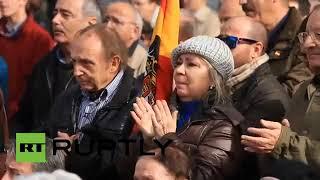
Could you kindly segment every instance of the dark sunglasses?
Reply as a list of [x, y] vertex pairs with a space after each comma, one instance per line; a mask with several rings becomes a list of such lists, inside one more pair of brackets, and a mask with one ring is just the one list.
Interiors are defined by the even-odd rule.
[[253, 44], [258, 42], [258, 41], [250, 39], [243, 38], [239, 38], [235, 36], [223, 35], [219, 35], [217, 38], [221, 40], [227, 44], [230, 49], [234, 49], [239, 44]]

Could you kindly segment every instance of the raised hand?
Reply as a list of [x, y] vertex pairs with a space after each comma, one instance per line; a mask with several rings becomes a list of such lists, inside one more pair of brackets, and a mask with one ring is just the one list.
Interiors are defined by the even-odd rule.
[[153, 124], [155, 132], [156, 137], [160, 137], [168, 133], [172, 132], [176, 132], [177, 120], [178, 111], [174, 111], [172, 114], [165, 100], [157, 100], [155, 105], [153, 107], [153, 111], [154, 109], [156, 119], [154, 121], [153, 119]]
[[152, 121], [155, 120], [155, 114], [152, 108], [144, 98], [138, 98], [137, 96], [136, 101], [137, 102], [133, 104], [133, 107], [134, 111], [130, 111], [131, 115], [139, 127], [142, 132], [144, 137], [147, 138], [151, 138], [155, 136], [154, 129]]

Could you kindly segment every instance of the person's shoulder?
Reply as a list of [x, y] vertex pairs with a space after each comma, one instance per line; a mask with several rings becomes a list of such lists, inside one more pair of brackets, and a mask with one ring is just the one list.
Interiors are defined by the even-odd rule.
[[46, 68], [50, 68], [51, 67], [55, 64], [56, 60], [56, 58], [55, 54], [56, 50], [55, 49], [57, 48], [54, 48], [46, 54], [35, 64], [33, 69], [36, 70], [44, 71], [42, 72], [44, 73]]
[[287, 22], [284, 27], [281, 33], [283, 36], [286, 35], [289, 37], [293, 37], [290, 39], [295, 39], [296, 34], [300, 28], [301, 24], [303, 20], [303, 18], [297, 9], [292, 7], [291, 9], [290, 7], [287, 18]]
[[211, 108], [211, 117], [217, 120], [219, 120], [226, 121], [230, 123], [234, 126], [238, 126], [240, 123], [240, 122], [244, 121], [244, 116], [230, 103], [225, 103], [227, 104], [217, 105]]
[[48, 41], [53, 44], [53, 40], [51, 36], [47, 30], [46, 30], [40, 25], [36, 22], [32, 16], [28, 16], [25, 26], [24, 25], [25, 32], [29, 32], [27, 33], [37, 38], [38, 39], [42, 39]]
[[32, 16], [28, 16], [25, 24], [26, 28], [31, 29], [32, 29], [32, 31], [38, 32], [42, 34], [47, 34], [49, 35], [48, 31], [45, 30], [41, 25], [36, 22]]
[[255, 90], [261, 93], [265, 91], [282, 91], [286, 94], [283, 88], [280, 83], [274, 75], [272, 74], [270, 66], [268, 63], [264, 63], [266, 64], [262, 64], [261, 66], [257, 68], [255, 72], [251, 77], [252, 80], [250, 81], [255, 81]]

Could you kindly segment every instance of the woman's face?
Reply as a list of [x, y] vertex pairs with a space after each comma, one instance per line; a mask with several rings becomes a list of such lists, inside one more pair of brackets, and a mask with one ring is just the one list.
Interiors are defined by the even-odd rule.
[[213, 83], [209, 75], [209, 67], [208, 63], [204, 61], [201, 57], [193, 54], [182, 54], [178, 59], [174, 68], [174, 77], [176, 88], [177, 94], [182, 101], [200, 100], [207, 92], [209, 88]]

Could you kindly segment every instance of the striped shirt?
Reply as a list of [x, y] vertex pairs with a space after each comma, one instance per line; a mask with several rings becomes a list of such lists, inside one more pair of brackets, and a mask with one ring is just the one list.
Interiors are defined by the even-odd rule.
[[[79, 117], [77, 126], [77, 130], [81, 130], [81, 128], [89, 124], [91, 124], [95, 117], [97, 112], [109, 103], [117, 91], [119, 85], [122, 79], [124, 72], [122, 69], [116, 76], [113, 80], [103, 91], [96, 100], [91, 100], [89, 94], [86, 92], [82, 92], [82, 98], [80, 108]], [[82, 134], [80, 134], [80, 141], [82, 137]]]

